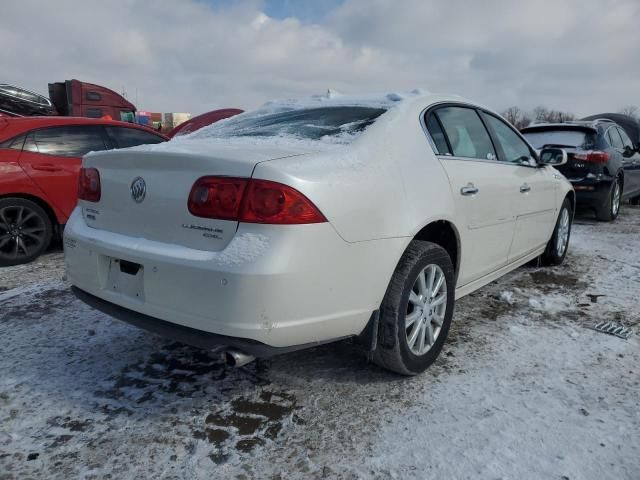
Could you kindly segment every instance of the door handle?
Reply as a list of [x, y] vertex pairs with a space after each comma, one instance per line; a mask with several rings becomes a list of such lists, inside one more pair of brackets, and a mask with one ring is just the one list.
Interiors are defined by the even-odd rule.
[[466, 196], [474, 195], [478, 193], [479, 189], [478, 188], [474, 186], [474, 184], [470, 182], [466, 186], [461, 188], [460, 191], [461, 195]]
[[526, 183], [520, 186], [520, 192], [522, 193], [526, 193], [530, 191], [531, 189], [531, 187]]
[[52, 164], [33, 164], [32, 167], [35, 170], [50, 172], [55, 172], [60, 171], [63, 169]]

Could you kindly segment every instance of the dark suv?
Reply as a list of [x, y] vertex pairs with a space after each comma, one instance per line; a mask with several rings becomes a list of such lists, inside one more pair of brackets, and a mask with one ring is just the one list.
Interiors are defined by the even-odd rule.
[[578, 205], [594, 209], [599, 220], [610, 221], [617, 217], [622, 201], [628, 199], [633, 203], [640, 202], [640, 155], [638, 145], [631, 140], [625, 130], [610, 119], [598, 119], [587, 121], [577, 121], [558, 124], [537, 124], [522, 129], [522, 133], [537, 150], [546, 147], [560, 147], [568, 152], [568, 163], [556, 168], [571, 181], [576, 192]]

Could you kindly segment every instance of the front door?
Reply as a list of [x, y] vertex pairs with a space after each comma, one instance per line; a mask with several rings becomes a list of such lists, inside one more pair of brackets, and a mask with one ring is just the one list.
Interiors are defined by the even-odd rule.
[[640, 154], [627, 134], [622, 128], [616, 128], [621, 136], [623, 147], [621, 152], [623, 160], [624, 173], [625, 177], [624, 192], [625, 197], [634, 197], [640, 195]]
[[513, 205], [516, 215], [514, 236], [509, 255], [509, 263], [514, 262], [546, 244], [551, 236], [555, 223], [557, 201], [556, 196], [557, 181], [553, 175], [553, 168], [538, 166], [531, 148], [519, 133], [503, 120], [492, 114], [484, 112], [482, 115], [491, 133], [497, 148], [499, 157], [502, 162], [511, 166], [512, 176], [516, 183], [510, 185], [509, 197], [513, 199]]

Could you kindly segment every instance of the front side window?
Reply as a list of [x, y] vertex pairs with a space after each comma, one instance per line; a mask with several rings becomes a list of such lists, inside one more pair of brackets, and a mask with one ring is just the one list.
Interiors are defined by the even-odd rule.
[[629, 137], [623, 129], [619, 128], [618, 131], [621, 137], [623, 145], [623, 148], [627, 148], [633, 149], [633, 143]]
[[505, 156], [502, 160], [515, 163], [529, 162], [531, 155], [530, 147], [508, 126], [501, 120], [489, 114], [485, 114], [484, 117], [495, 134]]
[[102, 127], [84, 126], [67, 126], [63, 127], [54, 127], [38, 130], [33, 133], [33, 138], [38, 152], [52, 155], [68, 157], [80, 157], [91, 151], [98, 151], [105, 150], [106, 148], [100, 129]]
[[107, 132], [118, 148], [124, 148], [147, 144], [156, 144], [165, 141], [162, 137], [149, 132], [134, 128], [117, 127], [107, 126]]
[[483, 123], [475, 110], [463, 107], [444, 107], [437, 110], [436, 114], [442, 125], [452, 151], [453, 156], [481, 159], [486, 160], [496, 160], [496, 154], [490, 137]]
[[610, 144], [613, 148], [619, 149], [623, 149], [623, 144], [622, 140], [618, 131], [615, 127], [612, 127], [608, 129], [607, 133], [607, 137]]
[[130, 111], [126, 111], [122, 110], [121, 112], [120, 110], [120, 121], [126, 122], [129, 123], [134, 123], [135, 121], [135, 116], [134, 112]]

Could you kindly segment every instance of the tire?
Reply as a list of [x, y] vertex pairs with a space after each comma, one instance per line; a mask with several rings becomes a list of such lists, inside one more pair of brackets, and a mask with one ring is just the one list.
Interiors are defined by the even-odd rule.
[[52, 235], [52, 224], [49, 217], [42, 207], [32, 201], [21, 198], [2, 198], [0, 202], [0, 267], [23, 264], [32, 261], [46, 251], [51, 241]]
[[570, 200], [565, 198], [560, 210], [556, 224], [551, 238], [548, 243], [545, 251], [541, 257], [542, 264], [547, 266], [560, 265], [565, 259], [568, 249], [572, 224], [573, 214]]
[[[373, 361], [381, 367], [403, 375], [415, 375], [424, 371], [438, 356], [447, 337], [451, 323], [454, 308], [455, 280], [454, 268], [451, 259], [445, 250], [435, 243], [414, 240], [409, 245], [398, 264], [389, 285], [381, 306], [377, 345], [373, 355]], [[424, 275], [425, 284], [421, 295], [419, 275]], [[441, 277], [444, 283], [438, 288], [428, 289], [429, 281], [436, 288]], [[416, 334], [412, 348], [409, 337]], [[428, 303], [428, 298], [435, 303]]]
[[636, 197], [631, 198], [630, 203], [632, 205], [636, 206], [640, 205], [640, 196], [636, 196]]
[[596, 216], [598, 220], [607, 222], [615, 220], [618, 216], [621, 204], [623, 185], [620, 177], [616, 177], [616, 179], [612, 184], [609, 194], [604, 205], [596, 209]]

